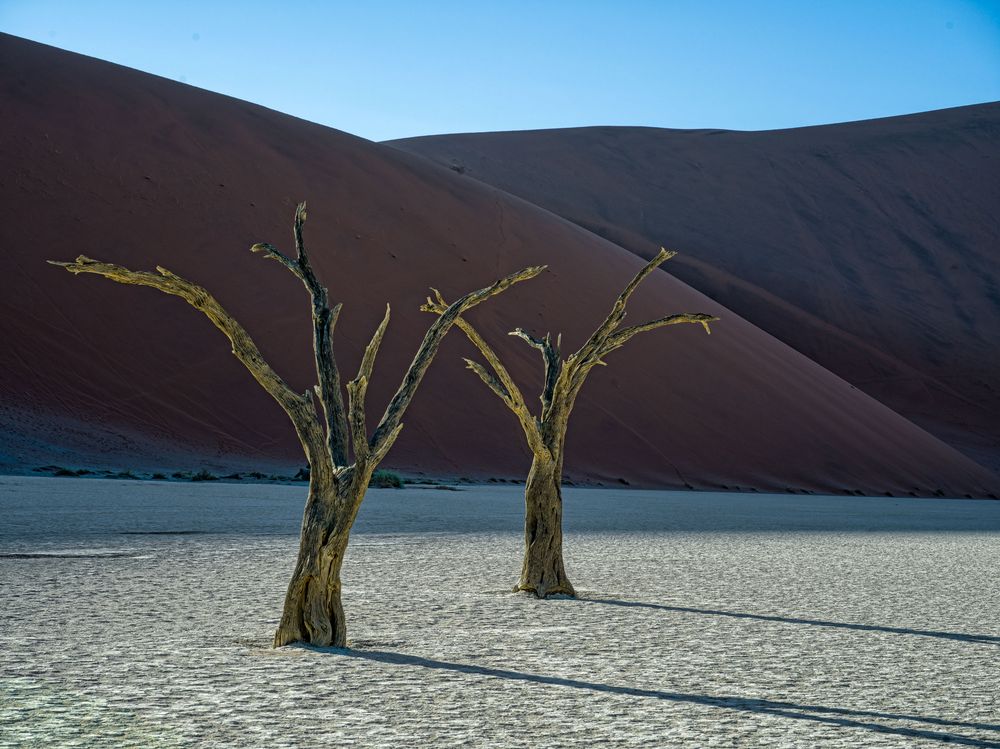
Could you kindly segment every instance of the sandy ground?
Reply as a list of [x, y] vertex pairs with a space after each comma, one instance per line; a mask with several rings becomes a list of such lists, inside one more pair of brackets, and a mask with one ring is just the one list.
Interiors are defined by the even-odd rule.
[[267, 648], [294, 558], [303, 491], [298, 487], [3, 477], [0, 491], [0, 747], [200, 746], [572, 746], [911, 747], [950, 744], [1000, 748], [1000, 502], [582, 490], [567, 490], [567, 565], [582, 600], [537, 601], [508, 592], [518, 567], [520, 498], [516, 488], [372, 490], [361, 513], [344, 574], [352, 651]]

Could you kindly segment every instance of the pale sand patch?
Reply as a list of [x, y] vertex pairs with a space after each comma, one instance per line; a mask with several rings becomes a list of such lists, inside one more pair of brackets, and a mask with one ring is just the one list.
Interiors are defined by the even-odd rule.
[[568, 746], [936, 746], [942, 743], [1000, 748], [1000, 503], [985, 502], [585, 490], [567, 490], [567, 567], [584, 600], [539, 601], [508, 593], [519, 566], [521, 498], [516, 487], [478, 487], [459, 492], [373, 489], [362, 511], [345, 568], [345, 599], [354, 651], [267, 648], [294, 558], [303, 488], [4, 477], [0, 488], [0, 746]]

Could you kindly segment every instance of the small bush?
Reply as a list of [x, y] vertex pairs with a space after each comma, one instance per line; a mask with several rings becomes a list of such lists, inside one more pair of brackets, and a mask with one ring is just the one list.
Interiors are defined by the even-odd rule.
[[64, 468], [58, 468], [52, 475], [62, 477], [67, 477], [71, 476], [74, 477], [78, 475], [76, 471]]
[[217, 481], [218, 477], [210, 473], [204, 469], [201, 469], [199, 472], [191, 476], [191, 481]]
[[223, 479], [228, 480], [238, 481], [242, 480], [241, 474], [237, 473], [232, 473], [222, 477]]
[[133, 474], [130, 470], [125, 470], [113, 475], [114, 478], [130, 480], [136, 480], [138, 477]]
[[397, 474], [393, 472], [384, 470], [376, 470], [373, 474], [370, 482], [370, 486], [378, 488], [401, 488], [405, 485], [403, 479]]
[[247, 474], [250, 478], [257, 480], [261, 480], [265, 479], [265, 475], [259, 471], [255, 471]]
[[167, 477], [164, 474], [160, 473], [153, 473], [151, 477], [152, 480], [166, 480]]
[[183, 480], [188, 480], [191, 478], [191, 474], [189, 472], [177, 471], [172, 474], [172, 478]]

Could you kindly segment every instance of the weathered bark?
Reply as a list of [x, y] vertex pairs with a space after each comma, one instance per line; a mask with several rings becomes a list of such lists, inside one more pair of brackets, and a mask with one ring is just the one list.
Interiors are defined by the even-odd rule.
[[278, 402], [294, 425], [310, 467], [310, 485], [302, 525], [298, 559], [286, 595], [283, 614], [273, 640], [276, 647], [298, 641], [327, 646], [345, 647], [347, 630], [341, 598], [340, 574], [352, 527], [374, 471], [391, 448], [403, 427], [402, 418], [444, 337], [462, 313], [519, 282], [538, 275], [545, 267], [529, 267], [464, 296], [441, 310], [424, 337], [400, 385], [370, 439], [366, 433], [365, 398], [377, 353], [390, 319], [389, 308], [365, 350], [357, 377], [346, 385], [350, 403], [344, 408], [340, 377], [332, 346], [332, 332], [341, 306], [329, 307], [327, 289], [319, 282], [310, 265], [302, 236], [302, 226], [306, 218], [305, 202], [296, 207], [293, 230], [297, 257], [286, 256], [270, 244], [254, 244], [251, 249], [281, 263], [302, 281], [311, 298], [317, 384], [314, 388], [325, 418], [322, 427], [311, 392], [296, 394], [269, 366], [245, 329], [203, 288], [159, 266], [156, 273], [138, 271], [80, 256], [73, 262], [51, 262], [75, 274], [94, 273], [120, 283], [147, 286], [181, 298], [203, 313], [231, 341], [233, 353], [262, 387]]
[[353, 475], [354, 468], [345, 472], [335, 484], [317, 485], [311, 481], [309, 496], [303, 518], [298, 558], [287, 590], [281, 619], [274, 636], [274, 648], [297, 642], [305, 642], [319, 646], [347, 647], [347, 625], [341, 598], [341, 570], [348, 545], [351, 528], [366, 492], [370, 475]]
[[[671, 315], [638, 325], [622, 328], [628, 299], [642, 281], [658, 266], [675, 254], [662, 249], [660, 253], [637, 273], [621, 293], [607, 316], [581, 348], [564, 361], [561, 357], [559, 336], [554, 345], [549, 334], [543, 338], [535, 337], [519, 328], [509, 334], [520, 338], [541, 352], [544, 366], [544, 384], [540, 395], [541, 409], [538, 418], [531, 413], [521, 392], [495, 352], [464, 317], [455, 322], [482, 355], [492, 370], [466, 358], [466, 363], [517, 417], [533, 455], [532, 465], [525, 486], [525, 548], [521, 576], [515, 590], [530, 591], [540, 598], [558, 594], [575, 595], [566, 573], [562, 555], [562, 506], [561, 483], [564, 447], [569, 417], [583, 383], [594, 366], [605, 364], [603, 357], [619, 348], [637, 334], [664, 326], [685, 323], [701, 324], [710, 334], [709, 323], [719, 318], [701, 313], [686, 313]], [[428, 298], [421, 310], [442, 315], [448, 307], [442, 296], [435, 291], [434, 299]]]
[[524, 554], [521, 575], [515, 590], [530, 592], [541, 598], [559, 594], [575, 596], [575, 591], [566, 574], [562, 551], [562, 518], [563, 508], [559, 465], [549, 458], [535, 455], [525, 485], [525, 509]]
[[301, 641], [321, 646], [347, 647], [347, 626], [341, 599], [341, 570], [349, 539], [349, 529], [331, 530], [338, 525], [328, 509], [338, 504], [336, 493], [325, 494], [311, 488], [308, 509], [303, 520], [298, 559], [287, 590], [282, 616], [274, 637], [274, 648]]

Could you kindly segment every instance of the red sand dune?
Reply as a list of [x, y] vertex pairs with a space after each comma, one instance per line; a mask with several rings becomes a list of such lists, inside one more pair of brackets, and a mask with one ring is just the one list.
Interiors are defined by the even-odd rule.
[[1000, 104], [986, 104], [887, 119], [769, 132], [696, 131], [608, 127], [438, 136], [398, 141], [392, 145], [429, 157], [550, 210], [647, 258], [662, 244], [682, 250], [669, 271], [990, 468], [1000, 470]]
[[[50, 455], [111, 464], [195, 468], [201, 465], [302, 464], [294, 436], [281, 412], [233, 358], [224, 339], [204, 318], [177, 299], [93, 277], [74, 277], [43, 262], [83, 254], [140, 268], [162, 264], [205, 285], [245, 324], [275, 368], [302, 391], [313, 381], [307, 299], [299, 283], [281, 268], [247, 252], [251, 242], [264, 240], [287, 245], [293, 202], [306, 197], [311, 204], [307, 235], [318, 272], [344, 306], [336, 336], [342, 370], [350, 375], [388, 300], [394, 312], [369, 394], [373, 418], [380, 413], [431, 319], [416, 309], [431, 284], [451, 298], [524, 264], [549, 263], [550, 271], [474, 311], [472, 317], [532, 393], [541, 378], [536, 352], [504, 334], [515, 326], [563, 332], [566, 349], [579, 345], [641, 262], [631, 252], [530, 204], [416, 156], [253, 105], [85, 57], [2, 35], [0, 42], [0, 90], [5, 114], [0, 129], [5, 157], [0, 214], [2, 296], [0, 314], [3, 451], [8, 467], [23, 467]], [[577, 478], [673, 486], [880, 492], [985, 496], [1000, 491], [996, 477], [870, 397], [667, 273], [656, 273], [636, 295], [630, 320], [676, 311], [713, 311], [723, 318], [710, 338], [693, 326], [659, 330], [619, 352], [588, 382], [571, 425], [566, 471]], [[430, 370], [387, 464], [404, 470], [477, 477], [523, 475], [528, 461], [514, 418], [459, 361], [471, 348], [453, 333]]]

